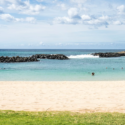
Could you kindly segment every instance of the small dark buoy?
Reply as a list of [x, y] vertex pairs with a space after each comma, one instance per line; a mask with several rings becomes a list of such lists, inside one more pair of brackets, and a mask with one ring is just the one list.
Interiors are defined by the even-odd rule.
[[113, 69], [114, 71], [114, 68]]
[[123, 69], [123, 68], [124, 67], [120, 68]]
[[107, 67], [106, 68], [107, 70]]
[[93, 72], [92, 75], [93, 76], [96, 74]]

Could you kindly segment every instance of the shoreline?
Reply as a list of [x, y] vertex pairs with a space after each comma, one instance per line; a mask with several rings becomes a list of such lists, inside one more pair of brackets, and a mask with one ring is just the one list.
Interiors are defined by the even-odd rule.
[[0, 99], [1, 97], [0, 106], [0, 110], [5, 110], [26, 111], [64, 111], [85, 112], [116, 112], [125, 113], [125, 81], [51, 81], [53, 82], [47, 81], [40, 81], [42, 82], [34, 81], [35, 82], [29, 81], [0, 81]]

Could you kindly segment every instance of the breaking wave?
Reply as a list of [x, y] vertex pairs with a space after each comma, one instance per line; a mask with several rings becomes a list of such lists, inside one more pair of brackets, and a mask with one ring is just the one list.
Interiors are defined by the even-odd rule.
[[77, 59], [90, 58], [99, 58], [99, 56], [95, 56], [88, 54], [84, 55], [72, 55], [68, 56], [68, 58], [73, 59]]

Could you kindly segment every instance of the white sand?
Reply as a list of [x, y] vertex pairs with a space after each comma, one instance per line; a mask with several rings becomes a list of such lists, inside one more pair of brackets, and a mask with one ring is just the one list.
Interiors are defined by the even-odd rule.
[[125, 81], [109, 81], [80, 82], [75, 82], [69, 81], [67, 82], [0, 82], [0, 110], [12, 110], [39, 111], [66, 111], [95, 112], [124, 112], [125, 114]]

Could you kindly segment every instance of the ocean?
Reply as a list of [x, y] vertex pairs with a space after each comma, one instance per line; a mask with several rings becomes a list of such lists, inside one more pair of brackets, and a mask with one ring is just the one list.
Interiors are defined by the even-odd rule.
[[[60, 50], [48, 49], [40, 49], [42, 50], [35, 49], [15, 50], [5, 49], [1, 49], [0, 52], [0, 56], [11, 56], [9, 57], [15, 56], [19, 56], [26, 57], [31, 56], [35, 54], [63, 54], [69, 57], [69, 60], [56, 60], [42, 59], [38, 62], [8, 63], [0, 63], [0, 81], [120, 81], [125, 80], [125, 57], [104, 58], [99, 58], [98, 56], [94, 56], [90, 55], [91, 53], [100, 52], [116, 52], [125, 51], [125, 50], [96, 50], [88, 49], [90, 50], [80, 49], [76, 50], [75, 48], [74, 50], [68, 49], [64, 50], [58, 49]], [[93, 71], [95, 74], [95, 76], [90, 75]]]

